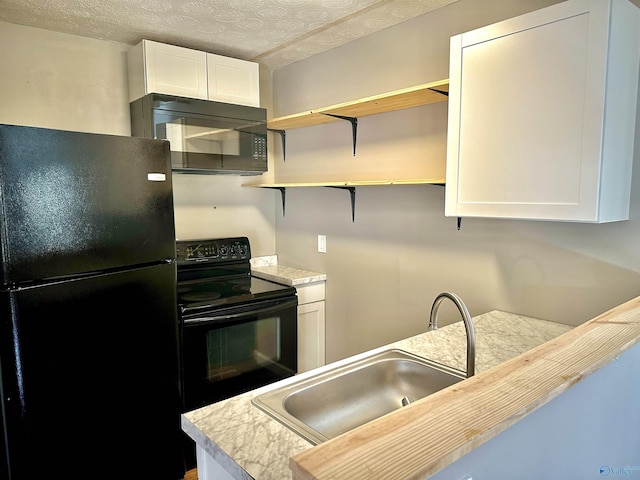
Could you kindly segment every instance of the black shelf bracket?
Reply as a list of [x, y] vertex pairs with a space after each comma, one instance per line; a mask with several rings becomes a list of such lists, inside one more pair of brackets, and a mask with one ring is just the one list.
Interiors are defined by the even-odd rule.
[[287, 161], [286, 160], [286, 132], [285, 130], [277, 129], [271, 129], [267, 128], [267, 130], [276, 133], [280, 135], [283, 154], [283, 162]]
[[428, 89], [430, 90], [448, 97], [449, 96], [449, 92], [441, 90], [440, 90], [433, 88]]
[[321, 112], [322, 114], [336, 118], [348, 121], [352, 124], [353, 157], [356, 155], [356, 150], [357, 128], [357, 124], [358, 120], [356, 117], [352, 117], [333, 114]]
[[457, 230], [460, 230], [461, 228], [461, 219], [462, 221], [461, 217], [457, 217]]
[[275, 190], [279, 190], [281, 194], [282, 205], [282, 209], [283, 217], [285, 216], [286, 196], [286, 188], [284, 187], [263, 187], [266, 188]]
[[345, 190], [348, 190], [350, 194], [351, 207], [352, 213], [352, 223], [356, 222], [355, 221], [355, 206], [356, 188], [351, 186], [328, 186], [328, 188], [333, 188]]

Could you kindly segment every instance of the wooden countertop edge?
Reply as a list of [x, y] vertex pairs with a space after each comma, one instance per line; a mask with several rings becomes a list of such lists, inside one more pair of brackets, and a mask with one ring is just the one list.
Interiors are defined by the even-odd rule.
[[640, 296], [612, 309], [536, 348], [502, 364], [331, 440], [291, 457], [289, 464], [295, 480], [362, 479], [424, 479], [452, 463], [517, 422], [611, 361], [640, 341]]

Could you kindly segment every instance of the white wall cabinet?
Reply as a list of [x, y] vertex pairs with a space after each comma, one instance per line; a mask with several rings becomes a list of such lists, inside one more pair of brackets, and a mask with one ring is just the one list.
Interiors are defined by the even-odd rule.
[[201, 99], [208, 99], [207, 76], [207, 53], [172, 45], [164, 44], [147, 40], [143, 40], [129, 51], [127, 55], [128, 64], [129, 100], [131, 102], [149, 93], [159, 93]]
[[260, 103], [259, 94], [259, 65], [256, 63], [162, 43], [144, 40], [129, 50], [127, 55], [128, 65], [129, 97], [130, 102], [150, 93], [157, 93], [246, 105], [258, 107]]
[[571, 0], [451, 38], [449, 105], [445, 215], [462, 217], [495, 217], [560, 221], [605, 222], [628, 220], [640, 57], [640, 10], [627, 0]]
[[258, 63], [208, 53], [207, 58], [208, 86], [208, 96], [209, 100], [260, 107], [259, 93], [259, 67]]
[[298, 373], [302, 373], [325, 364], [325, 282], [314, 283], [296, 286], [298, 298]]

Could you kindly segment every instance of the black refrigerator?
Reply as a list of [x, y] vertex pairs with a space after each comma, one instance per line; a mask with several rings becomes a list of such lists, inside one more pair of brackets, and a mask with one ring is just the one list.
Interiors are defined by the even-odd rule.
[[0, 448], [0, 479], [17, 480], [42, 478], [179, 479], [184, 473], [181, 451], [179, 361], [176, 292], [175, 235], [169, 144], [165, 141], [0, 124], [0, 240], [2, 275], [0, 298], [0, 385], [3, 432]]

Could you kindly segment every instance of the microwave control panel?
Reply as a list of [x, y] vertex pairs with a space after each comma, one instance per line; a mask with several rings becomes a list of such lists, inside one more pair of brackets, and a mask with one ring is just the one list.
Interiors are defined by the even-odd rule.
[[267, 141], [265, 136], [261, 135], [253, 135], [253, 157], [255, 158], [262, 159], [266, 158], [267, 154]]

